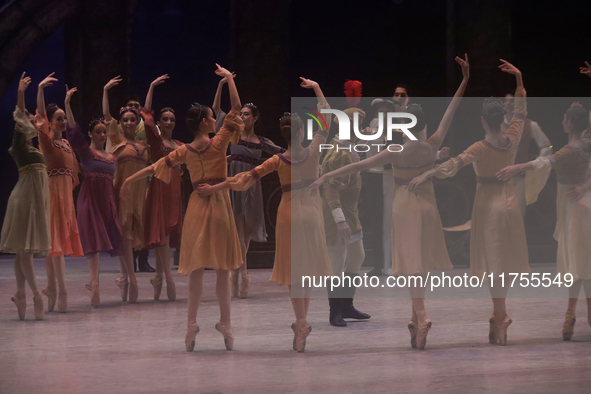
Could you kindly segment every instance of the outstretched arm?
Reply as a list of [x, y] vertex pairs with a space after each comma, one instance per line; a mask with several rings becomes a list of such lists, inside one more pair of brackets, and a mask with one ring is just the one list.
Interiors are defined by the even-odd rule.
[[226, 78], [228, 85], [231, 104], [231, 109], [239, 112], [241, 109], [241, 104], [237, 89], [234, 80], [233, 73], [222, 67], [216, 63], [217, 69], [215, 72], [218, 75], [224, 78]]
[[145, 168], [137, 172], [126, 179], [121, 187], [120, 194], [120, 198], [124, 201], [129, 191], [131, 183], [155, 174], [155, 171], [153, 165]]
[[312, 195], [312, 196], [316, 195], [318, 188], [328, 180], [337, 177], [341, 177], [352, 173], [359, 172], [372, 168], [382, 166], [385, 164], [390, 163], [397, 162], [397, 152], [392, 152], [385, 150], [378, 154], [367, 159], [347, 165], [333, 171], [327, 173], [318, 178], [318, 179], [308, 187]]
[[31, 78], [29, 77], [25, 77], [25, 73], [24, 71], [19, 82], [18, 91], [17, 103], [17, 107], [23, 112], [27, 111], [26, 110], [25, 105], [25, 91], [28, 87], [31, 82]]
[[56, 73], [52, 72], [48, 77], [41, 81], [38, 87], [37, 102], [37, 110], [42, 117], [46, 115], [45, 106], [44, 93], [43, 91], [44, 87], [53, 85], [53, 82], [59, 81], [52, 76]]
[[76, 125], [75, 119], [73, 113], [71, 109], [70, 102], [72, 96], [77, 90], [76, 86], [75, 88], [69, 89], [67, 83], [66, 86], [65, 108], [65, 110], [68, 123], [68, 124], [70, 128], [74, 128]]
[[167, 74], [161, 76], [156, 79], [151, 83], [146, 97], [145, 102], [144, 108], [149, 112], [151, 112], [152, 108], [153, 93], [154, 87], [161, 84], [165, 82], [165, 80], [169, 78]]
[[496, 175], [497, 179], [503, 181], [507, 181], [511, 179], [515, 176], [528, 170], [532, 169], [532, 162], [528, 162], [526, 163], [518, 164], [510, 166], [505, 167], [497, 172]]
[[441, 121], [437, 130], [429, 139], [429, 141], [436, 152], [440, 147], [447, 133], [465, 90], [469, 79], [469, 62], [467, 54], [465, 54], [465, 59], [456, 56], [455, 60], [462, 68], [463, 79], [460, 85], [448, 107]]
[[122, 79], [118, 76], [109, 81], [104, 87], [103, 92], [103, 101], [102, 99], [103, 115], [104, 117], [106, 122], [110, 122], [113, 119], [110, 113], [109, 101], [108, 94], [108, 90], [117, 85], [121, 82]]

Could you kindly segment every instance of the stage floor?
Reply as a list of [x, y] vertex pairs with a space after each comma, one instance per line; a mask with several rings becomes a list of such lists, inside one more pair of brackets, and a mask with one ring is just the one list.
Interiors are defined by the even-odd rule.
[[[164, 301], [154, 302], [148, 273], [139, 273], [139, 302], [134, 305], [122, 303], [114, 281], [118, 273], [117, 259], [103, 257], [100, 281], [102, 306], [96, 309], [90, 306], [89, 293], [84, 286], [88, 279], [86, 260], [82, 258], [65, 260], [70, 309], [64, 314], [47, 312], [43, 321], [34, 321], [31, 292], [27, 287], [27, 321], [20, 321], [10, 297], [15, 291], [13, 261], [6, 255], [0, 261], [0, 393], [259, 393], [446, 392], [513, 392], [526, 393], [589, 392], [591, 385], [591, 329], [588, 324], [585, 299], [579, 301], [575, 334], [571, 342], [563, 342], [560, 336], [567, 299], [508, 299], [508, 311], [514, 322], [509, 329], [507, 347], [488, 345], [488, 321], [492, 308], [490, 299], [433, 299], [427, 301], [427, 312], [433, 323], [425, 351], [410, 348], [407, 326], [411, 309], [408, 299], [357, 299], [354, 305], [373, 316], [368, 322], [352, 322], [345, 329], [328, 325], [328, 303], [326, 299], [312, 299], [308, 320], [313, 327], [304, 355], [291, 351], [293, 335], [290, 326], [294, 319], [287, 289], [268, 282], [271, 270], [251, 270], [250, 298], [232, 301], [232, 322], [235, 339], [234, 351], [225, 351], [222, 336], [213, 327], [220, 317], [214, 290], [215, 272], [206, 271], [204, 293], [198, 319], [201, 331], [197, 336], [195, 351], [187, 354], [184, 345], [188, 278], [175, 273], [178, 301], [169, 303], [163, 290]], [[40, 289], [46, 284], [43, 259], [36, 259], [35, 266]]]

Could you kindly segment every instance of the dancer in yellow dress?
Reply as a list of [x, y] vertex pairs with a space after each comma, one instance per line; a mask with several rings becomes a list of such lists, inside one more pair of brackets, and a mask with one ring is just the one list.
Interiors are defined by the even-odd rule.
[[[193, 192], [188, 205], [182, 230], [180, 259], [178, 272], [183, 275], [190, 275], [189, 284], [188, 314], [187, 333], [185, 339], [186, 351], [194, 351], [196, 334], [200, 331], [196, 319], [203, 288], [202, 282], [205, 268], [214, 269], [217, 275], [216, 292], [220, 309], [220, 320], [215, 327], [224, 337], [226, 349], [232, 351], [234, 339], [231, 328], [231, 313], [230, 270], [238, 268], [242, 263], [240, 246], [228, 191], [223, 190], [206, 197]], [[186, 164], [195, 190], [202, 184], [214, 184], [226, 181], [227, 170], [226, 151], [231, 140], [236, 143], [244, 126], [239, 114], [240, 108], [240, 101], [232, 74], [227, 70], [217, 65], [216, 75], [227, 77], [232, 109], [225, 119], [223, 127], [213, 138], [209, 139], [209, 133], [215, 133], [215, 120], [211, 108], [198, 104], [193, 105], [189, 110], [187, 117], [187, 126], [195, 135], [193, 142], [181, 146], [154, 164], [128, 178], [122, 186], [123, 196], [134, 186], [133, 182], [152, 175], [169, 184], [174, 165]]]
[[[498, 99], [486, 99], [482, 111], [482, 125], [486, 132], [486, 139], [475, 143], [460, 155], [415, 178], [410, 183], [411, 190], [416, 190], [423, 183], [433, 176], [444, 178], [454, 176], [463, 166], [473, 163], [477, 179], [477, 186], [472, 215], [472, 224], [470, 238], [470, 275], [480, 277], [491, 274], [496, 277], [502, 274], [517, 273], [531, 273], [528, 260], [528, 253], [524, 225], [513, 183], [497, 179], [496, 174], [499, 170], [514, 162], [526, 115], [526, 93], [523, 84], [521, 72], [509, 62], [501, 59], [502, 63], [499, 67], [502, 71], [515, 75], [517, 82], [514, 114], [506, 133], [502, 132], [501, 126], [504, 116], [504, 104]], [[494, 311], [490, 319], [489, 342], [506, 345], [507, 329], [512, 322], [506, 311], [506, 296], [508, 288], [498, 286], [490, 287]]]
[[[287, 152], [275, 155], [250, 171], [241, 173], [216, 186], [201, 185], [198, 191], [201, 195], [208, 195], [229, 188], [240, 191], [246, 190], [262, 177], [274, 171], [278, 171], [283, 193], [277, 214], [275, 260], [270, 280], [276, 284], [289, 286], [292, 304], [297, 321], [291, 325], [294, 333], [293, 349], [302, 353], [305, 349], [306, 339], [312, 329], [306, 320], [310, 301], [310, 289], [303, 286], [302, 276], [318, 277], [332, 274], [325, 239], [321, 199], [316, 196], [311, 196], [306, 187], [318, 178], [318, 167], [320, 156], [319, 146], [327, 140], [328, 130], [321, 130], [315, 134], [308, 148], [303, 148], [301, 144], [304, 137], [304, 129], [300, 118], [295, 114], [286, 113], [280, 120], [281, 133], [288, 142]], [[301, 86], [315, 91], [318, 101], [318, 108], [330, 108], [317, 82], [302, 78]], [[329, 119], [326, 126], [330, 128]]]

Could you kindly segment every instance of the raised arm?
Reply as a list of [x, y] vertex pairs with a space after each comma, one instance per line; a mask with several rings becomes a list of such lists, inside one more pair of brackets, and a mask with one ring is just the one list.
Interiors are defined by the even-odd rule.
[[[219, 82], [214, 99], [212, 106], [212, 112], [213, 110], [215, 116], [217, 117], [221, 109], [221, 95], [223, 90], [223, 86], [227, 83], [227, 79], [228, 78], [224, 77]], [[232, 78], [233, 78], [237, 75], [234, 73], [232, 73]]]
[[436, 131], [428, 140], [432, 146], [434, 151], [438, 151], [447, 133], [465, 90], [469, 79], [469, 62], [467, 54], [465, 54], [465, 59], [456, 56], [455, 60], [462, 68], [463, 79], [459, 87], [449, 105]]
[[59, 81], [52, 76], [56, 73], [52, 72], [52, 73], [43, 80], [42, 80], [38, 86], [37, 103], [37, 110], [42, 117], [46, 114], [45, 108], [45, 104], [44, 93], [43, 91], [44, 87], [53, 85], [53, 82]]
[[[306, 89], [313, 89], [318, 101], [317, 107], [319, 112], [321, 108], [322, 109], [330, 109], [330, 106], [327, 101], [318, 83], [312, 80], [301, 77], [300, 78], [302, 81], [300, 86]], [[330, 128], [332, 120], [331, 115], [326, 117], [327, 129], [327, 133]]]
[[241, 104], [237, 89], [234, 80], [233, 73], [222, 67], [216, 63], [217, 69], [215, 72], [217, 75], [227, 79], [231, 104], [231, 109], [239, 112], [241, 109]]
[[31, 82], [31, 78], [29, 77], [25, 77], [25, 73], [24, 71], [19, 82], [18, 91], [17, 103], [17, 107], [23, 112], [27, 111], [26, 110], [25, 103], [25, 92]]
[[154, 87], [163, 83], [169, 78], [168, 74], [166, 74], [159, 77], [153, 81], [150, 85], [148, 92], [146, 96], [144, 108], [149, 112], [151, 112], [152, 108], [152, 104]]
[[103, 92], [102, 106], [103, 108], [103, 115], [105, 119], [106, 122], [110, 122], [112, 118], [113, 119], [110, 113], [109, 101], [108, 94], [108, 90], [109, 90], [113, 87], [118, 85], [121, 80], [122, 80], [119, 75], [109, 81], [104, 87]]
[[64, 102], [67, 120], [70, 128], [74, 128], [76, 125], [75, 119], [73, 113], [71, 109], [70, 102], [72, 96], [77, 90], [76, 86], [75, 88], [69, 89], [67, 83], [66, 86], [66, 91], [65, 104]]

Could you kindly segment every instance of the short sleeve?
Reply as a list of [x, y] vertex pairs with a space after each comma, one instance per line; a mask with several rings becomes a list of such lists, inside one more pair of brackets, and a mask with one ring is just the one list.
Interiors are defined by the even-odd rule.
[[155, 172], [155, 177], [167, 183], [171, 182], [170, 181], [171, 173], [171, 168], [176, 165], [185, 163], [186, 159], [186, 155], [187, 149], [185, 144], [175, 150], [165, 157], [162, 158], [152, 165]]
[[260, 178], [274, 171], [278, 170], [280, 162], [279, 156], [275, 155], [264, 162], [260, 165], [252, 169], [252, 170], [240, 173], [233, 177], [227, 179], [226, 182], [232, 190], [239, 191], [243, 191], [249, 188]]
[[212, 145], [217, 149], [225, 152], [229, 143], [237, 144], [241, 133], [244, 128], [244, 123], [240, 117], [239, 112], [235, 110], [231, 110], [227, 115], [224, 120], [223, 125], [220, 130], [213, 138]]

